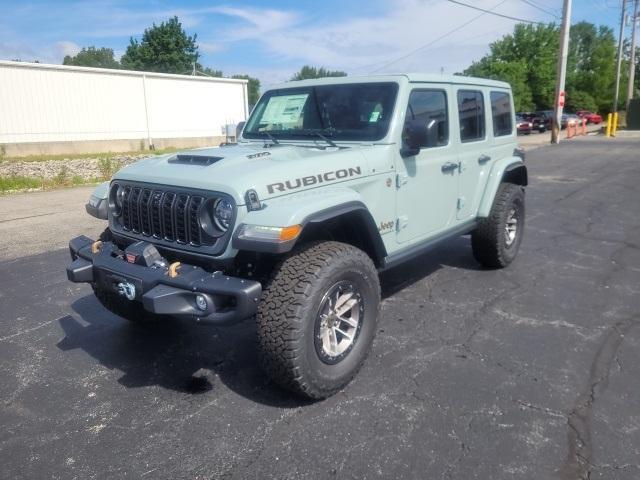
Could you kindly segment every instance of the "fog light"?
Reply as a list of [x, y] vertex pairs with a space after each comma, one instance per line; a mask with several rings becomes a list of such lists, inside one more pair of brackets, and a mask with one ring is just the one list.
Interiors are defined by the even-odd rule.
[[201, 295], [197, 295], [196, 298], [196, 305], [201, 311], [205, 311], [207, 308], [207, 302], [205, 297]]

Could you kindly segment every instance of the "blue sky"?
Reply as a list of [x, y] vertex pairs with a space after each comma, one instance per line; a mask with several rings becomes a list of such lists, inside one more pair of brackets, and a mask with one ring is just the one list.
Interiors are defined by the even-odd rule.
[[[60, 63], [65, 54], [75, 54], [82, 46], [111, 47], [119, 57], [125, 51], [130, 37], [139, 38], [146, 27], [177, 14], [188, 34], [197, 33], [203, 65], [223, 70], [224, 74], [247, 73], [257, 77], [267, 86], [287, 79], [304, 64], [343, 70], [351, 74], [382, 72], [417, 71], [455, 73], [487, 52], [489, 43], [511, 31], [515, 22], [490, 15], [484, 15], [472, 21], [480, 12], [441, 0], [323, 0], [242, 1], [224, 2], [197, 0], [172, 1], [152, 0], [103, 0], [94, 2], [39, 0], [0, 0], [0, 59], [38, 60], [45, 63]], [[544, 22], [558, 20], [542, 9], [560, 16], [562, 0], [462, 0], [467, 3], [512, 16]], [[574, 0], [572, 22], [583, 20], [611, 26], [617, 37], [621, 0]], [[470, 21], [468, 25], [440, 40], [436, 39]]]

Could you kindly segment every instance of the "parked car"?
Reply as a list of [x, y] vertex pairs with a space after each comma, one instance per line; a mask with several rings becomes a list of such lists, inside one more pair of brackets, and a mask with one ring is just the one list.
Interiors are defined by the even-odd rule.
[[533, 127], [533, 123], [518, 114], [516, 117], [516, 124], [517, 134], [522, 134], [526, 135], [530, 135]]
[[107, 224], [99, 240], [80, 235], [70, 241], [69, 281], [90, 284], [101, 305], [131, 322], [166, 321], [168, 316], [219, 326], [254, 318], [261, 366], [274, 381], [296, 393], [311, 398], [325, 398], [339, 391], [358, 373], [373, 342], [381, 309], [379, 273], [405, 262], [425, 261], [422, 255], [439, 242], [470, 233], [470, 248], [477, 262], [489, 268], [507, 267], [517, 256], [525, 223], [525, 190], [528, 180], [523, 151], [517, 147], [511, 87], [504, 82], [458, 76], [410, 74], [391, 76], [328, 78], [287, 83], [264, 92], [241, 132], [238, 144], [186, 151], [141, 160], [116, 172], [111, 181], [97, 187], [86, 206], [87, 212]]
[[578, 116], [576, 114], [572, 114], [568, 113], [570, 114], [564, 114], [562, 115], [561, 126], [562, 129], [566, 129], [569, 126], [573, 127], [578, 126], [582, 124], [582, 119]]
[[541, 133], [545, 132], [547, 129], [545, 120], [534, 113], [528, 112], [521, 112], [516, 114], [516, 115], [521, 117], [528, 121], [532, 124], [532, 129], [537, 131]]
[[539, 110], [534, 113], [536, 117], [538, 117], [544, 125], [546, 130], [551, 130], [553, 122], [553, 110]]
[[587, 120], [587, 124], [600, 124], [603, 120], [602, 116], [596, 113], [590, 111], [584, 110], [577, 110], [576, 115]]

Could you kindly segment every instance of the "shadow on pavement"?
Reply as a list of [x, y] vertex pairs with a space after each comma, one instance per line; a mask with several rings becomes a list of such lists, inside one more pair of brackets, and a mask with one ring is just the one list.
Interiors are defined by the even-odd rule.
[[[226, 327], [201, 326], [174, 318], [162, 318], [157, 323], [137, 325], [122, 319], [105, 310], [91, 294], [74, 301], [72, 307], [78, 317], [69, 315], [58, 320], [66, 336], [56, 345], [63, 351], [81, 349], [109, 369], [123, 372], [117, 382], [128, 388], [156, 386], [187, 394], [199, 394], [215, 390], [218, 380], [238, 394], [258, 403], [285, 408], [293, 408], [313, 403], [294, 396], [272, 384], [259, 368], [258, 345], [254, 319]], [[444, 265], [466, 269], [479, 269], [470, 252], [468, 238], [452, 239], [445, 245], [404, 265], [385, 272], [382, 276], [383, 298], [388, 297], [433, 273]]]

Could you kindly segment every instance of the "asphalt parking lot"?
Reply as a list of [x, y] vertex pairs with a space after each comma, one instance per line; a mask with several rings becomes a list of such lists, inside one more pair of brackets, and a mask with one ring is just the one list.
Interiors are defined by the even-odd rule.
[[0, 478], [309, 479], [636, 479], [640, 477], [640, 193], [640, 138], [589, 137], [528, 153], [527, 228], [520, 255], [512, 267], [501, 271], [481, 270], [472, 258], [468, 238], [461, 238], [383, 276], [384, 307], [372, 353], [356, 380], [338, 395], [319, 403], [304, 402], [271, 385], [257, 367], [255, 330], [251, 321], [229, 328], [202, 327], [172, 320], [155, 327], [134, 327], [102, 309], [87, 286], [67, 283], [64, 270], [69, 255], [62, 245], [87, 215], [80, 211], [40, 220], [40, 236], [52, 230], [51, 251], [45, 241], [22, 243], [23, 250], [3, 245], [21, 243], [21, 234], [7, 214], [0, 221], [0, 326]]

